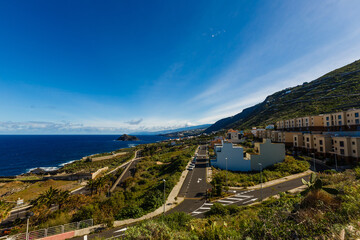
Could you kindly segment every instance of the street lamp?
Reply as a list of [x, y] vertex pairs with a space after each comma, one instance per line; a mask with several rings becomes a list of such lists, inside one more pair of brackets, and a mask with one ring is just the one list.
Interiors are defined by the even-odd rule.
[[262, 165], [263, 164], [259, 163], [258, 164], [260, 168], [260, 173], [261, 187], [261, 202], [263, 199], [263, 191], [262, 176]]
[[316, 164], [315, 157], [315, 153], [312, 153], [313, 157], [314, 167], [314, 172], [316, 172]]
[[167, 180], [163, 179], [164, 187], [163, 191], [164, 197], [163, 195], [164, 200], [163, 213], [164, 217], [165, 215], [165, 207], [166, 203], [165, 194], [165, 185], [166, 181]]
[[26, 240], [29, 240], [29, 221], [30, 217], [34, 215], [34, 213], [30, 211], [31, 212], [27, 212], [26, 215], [27, 220], [26, 235]]
[[225, 158], [226, 162], [226, 186], [228, 186], [228, 158], [227, 157]]
[[335, 155], [335, 166], [336, 164], [335, 168], [336, 172], [338, 169], [337, 160], [337, 156], [336, 151], [334, 155]]

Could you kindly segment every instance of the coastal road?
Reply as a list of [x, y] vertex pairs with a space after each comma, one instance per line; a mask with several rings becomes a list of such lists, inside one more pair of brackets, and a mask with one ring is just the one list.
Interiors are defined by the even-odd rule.
[[178, 197], [184, 197], [184, 201], [174, 208], [167, 212], [167, 214], [174, 212], [185, 212], [189, 213], [195, 210], [201, 206], [205, 203], [206, 192], [208, 188], [211, 188], [211, 185], [206, 182], [207, 176], [208, 157], [207, 154], [207, 145], [201, 145], [196, 158], [195, 168], [187, 174], [187, 176], [181, 188]]
[[212, 202], [204, 202], [204, 204], [191, 212], [190, 211], [190, 215], [199, 218], [203, 218], [205, 212], [209, 211], [211, 207], [215, 202], [219, 203], [223, 205], [236, 205], [238, 206], [251, 204], [255, 202], [261, 201], [261, 200], [278, 194], [284, 192], [294, 189], [298, 187], [303, 186], [301, 179], [303, 178], [308, 181], [311, 175], [304, 176], [306, 177], [301, 177], [278, 184], [261, 189], [236, 191], [233, 196], [228, 197]]

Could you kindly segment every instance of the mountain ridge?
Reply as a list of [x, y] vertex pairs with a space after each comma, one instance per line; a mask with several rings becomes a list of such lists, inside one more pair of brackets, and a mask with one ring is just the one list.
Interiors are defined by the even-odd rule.
[[333, 112], [344, 110], [354, 107], [360, 107], [360, 59], [354, 62], [334, 70], [310, 82], [305, 82], [301, 85], [284, 89], [266, 97], [264, 101], [253, 106], [245, 109], [239, 113], [233, 116], [221, 119], [216, 122], [203, 132], [209, 133], [223, 129], [235, 128], [240, 129], [249, 128], [253, 126], [264, 126], [282, 119]]

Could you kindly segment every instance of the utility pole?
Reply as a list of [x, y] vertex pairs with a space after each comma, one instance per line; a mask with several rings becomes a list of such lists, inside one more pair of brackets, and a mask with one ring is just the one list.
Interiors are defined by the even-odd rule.
[[337, 161], [337, 156], [336, 151], [334, 155], [335, 155], [335, 169], [337, 172], [338, 168]]
[[315, 157], [315, 153], [312, 153], [313, 157], [314, 168], [314, 172], [316, 172], [316, 164]]
[[34, 215], [34, 213], [32, 212], [27, 212], [26, 215], [27, 220], [26, 235], [26, 240], [29, 240], [29, 221], [30, 217]]
[[263, 199], [263, 186], [262, 181], [263, 183], [262, 178], [262, 164], [260, 163], [257, 164], [260, 166], [260, 173], [261, 187], [261, 202]]
[[163, 179], [164, 187], [163, 191], [164, 197], [163, 195], [164, 200], [163, 213], [164, 217], [165, 215], [165, 207], [166, 203], [165, 194], [165, 185], [166, 181], [167, 180]]
[[226, 186], [228, 186], [228, 158], [227, 157], [225, 158], [226, 162]]

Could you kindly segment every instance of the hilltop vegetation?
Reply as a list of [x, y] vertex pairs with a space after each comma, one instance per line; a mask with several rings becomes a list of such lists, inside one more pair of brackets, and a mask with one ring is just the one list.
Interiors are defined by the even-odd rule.
[[347, 110], [353, 107], [360, 108], [360, 60], [359, 60], [335, 70], [313, 81], [294, 87], [285, 89], [268, 96], [263, 102], [249, 108], [245, 109], [240, 113], [231, 117], [225, 118], [220, 120], [204, 131], [208, 133], [222, 129], [233, 128], [241, 129], [245, 128], [249, 128], [253, 126], [264, 126], [271, 123], [275, 123], [278, 120], [317, 114]]

